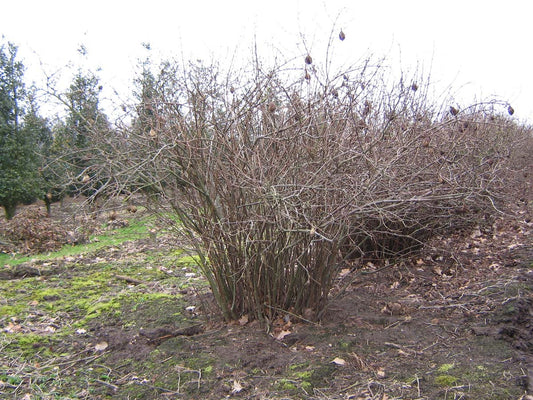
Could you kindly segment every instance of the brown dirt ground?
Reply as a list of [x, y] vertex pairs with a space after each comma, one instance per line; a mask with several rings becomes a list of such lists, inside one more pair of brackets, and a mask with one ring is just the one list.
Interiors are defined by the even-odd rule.
[[[284, 321], [276, 321], [270, 333], [256, 323], [226, 325], [219, 321], [215, 313], [198, 317], [201, 328], [187, 336], [158, 313], [151, 314], [151, 320], [140, 310], [134, 318], [143, 322], [144, 330], [124, 328], [124, 320], [102, 320], [92, 327], [96, 338], [109, 343], [109, 352], [105, 360], [107, 367], [120, 372], [110, 393], [116, 398], [201, 398], [218, 399], [228, 397], [255, 399], [307, 398], [312, 399], [517, 399], [533, 388], [527, 386], [533, 372], [533, 284], [531, 222], [500, 219], [491, 230], [435, 239], [421, 254], [388, 267], [370, 263], [346, 273], [339, 282], [337, 289], [351, 281], [345, 291], [332, 300], [320, 324], [301, 323], [288, 316]], [[151, 375], [150, 382], [139, 378], [138, 362], [146, 361], [156, 351], [160, 360], [184, 360], [168, 369], [168, 374], [181, 376], [184, 384], [178, 389], [173, 380]], [[197, 357], [204, 357], [215, 372], [203, 379], [190, 377], [199, 370], [189, 364]], [[122, 392], [123, 388], [134, 384], [136, 390]]]
[[[87, 336], [63, 339], [64, 351], [84, 353], [85, 365], [76, 364], [73, 374], [88, 369], [106, 368], [106, 380], [96, 380], [91, 391], [81, 388], [76, 398], [117, 399], [212, 399], [231, 398], [254, 399], [517, 399], [533, 392], [533, 242], [530, 198], [515, 199], [512, 208], [514, 216], [502, 216], [486, 226], [447, 237], [436, 237], [418, 254], [389, 265], [381, 263], [356, 263], [343, 270], [320, 324], [305, 323], [290, 315], [273, 323], [270, 331], [256, 322], [237, 321], [233, 325], [221, 322], [207, 291], [183, 290], [189, 304], [196, 304], [199, 313], [176, 325], [173, 315], [176, 305], [170, 301], [151, 304], [125, 304], [121, 316], [105, 316], [95, 319]], [[141, 253], [149, 247], [170, 248], [176, 244], [162, 237], [157, 244], [132, 243]], [[96, 355], [86, 350], [98, 342], [106, 342], [106, 350]], [[96, 256], [113, 260], [118, 254], [103, 251]]]

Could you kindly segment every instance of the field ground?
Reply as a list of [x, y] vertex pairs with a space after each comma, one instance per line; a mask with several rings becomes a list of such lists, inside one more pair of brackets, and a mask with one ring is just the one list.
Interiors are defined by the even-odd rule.
[[[94, 223], [97, 229], [88, 234], [88, 242], [66, 247], [58, 251], [25, 258], [0, 255], [0, 349], [0, 397], [16, 399], [218, 399], [518, 399], [533, 391], [533, 245], [530, 199], [514, 200], [514, 216], [504, 216], [471, 232], [434, 238], [420, 254], [389, 264], [369, 263], [343, 269], [321, 324], [304, 323], [289, 315], [273, 324], [269, 332], [257, 322], [237, 321], [231, 325], [221, 322], [206, 285], [196, 269], [193, 256], [187, 255], [171, 236], [157, 230], [157, 221], [139, 210], [134, 214], [121, 207], [111, 216], [105, 212]], [[81, 221], [70, 219], [73, 203], [53, 206], [54, 216], [45, 223], [73, 230]], [[26, 206], [20, 218], [42, 212], [42, 206]]]

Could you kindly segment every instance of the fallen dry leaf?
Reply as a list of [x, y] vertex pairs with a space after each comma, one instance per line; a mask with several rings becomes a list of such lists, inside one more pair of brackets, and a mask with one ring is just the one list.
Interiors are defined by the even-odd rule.
[[472, 239], [481, 237], [482, 235], [482, 233], [479, 228], [475, 228], [472, 232], [470, 236]]
[[243, 388], [239, 381], [235, 380], [233, 382], [232, 389], [231, 393], [233, 394], [241, 392], [243, 389]]
[[104, 341], [95, 345], [94, 348], [97, 351], [103, 351], [108, 347], [108, 343]]
[[11, 322], [9, 322], [7, 327], [2, 330], [8, 333], [13, 333], [22, 331], [22, 327], [18, 324], [14, 324]]
[[380, 378], [384, 378], [386, 377], [386, 373], [385, 373], [384, 369], [380, 368], [375, 372], [377, 377]]
[[348, 268], [343, 268], [345, 269], [341, 269], [341, 271], [339, 273], [339, 277], [342, 278], [349, 274], [351, 270]]
[[490, 265], [489, 266], [488, 268], [494, 271], [498, 271], [501, 267], [502, 266], [498, 263], [494, 263]]
[[331, 361], [333, 363], [337, 365], [343, 366], [347, 363], [346, 362], [344, 359], [337, 357], [335, 359]]
[[284, 337], [292, 333], [290, 332], [292, 331], [285, 330], [281, 330], [275, 337], [275, 339], [279, 340], [283, 340]]

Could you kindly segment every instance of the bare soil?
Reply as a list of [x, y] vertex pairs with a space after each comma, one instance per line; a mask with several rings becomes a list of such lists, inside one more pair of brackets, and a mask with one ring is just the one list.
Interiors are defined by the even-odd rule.
[[[433, 239], [419, 254], [386, 263], [357, 261], [342, 270], [328, 307], [320, 323], [309, 323], [288, 314], [268, 326], [244, 319], [230, 324], [222, 322], [207, 288], [192, 264], [180, 263], [179, 244], [170, 236], [145, 237], [75, 256], [48, 260], [35, 259], [15, 266], [0, 267], [1, 306], [0, 321], [0, 397], [18, 399], [225, 399], [518, 399], [533, 394], [533, 245], [530, 198], [512, 200], [513, 215], [504, 215], [471, 231]], [[80, 279], [89, 282], [73, 295], [72, 304], [97, 286], [104, 289], [87, 309], [63, 306], [62, 290]], [[73, 232], [81, 219], [72, 219], [69, 205], [51, 219]], [[105, 212], [94, 219], [95, 233], [110, 216]], [[118, 221], [143, 217], [118, 209]], [[42, 213], [42, 205], [27, 206], [24, 213]], [[54, 289], [36, 300], [35, 293], [45, 290]], [[34, 341], [27, 349], [23, 344], [31, 337]]]

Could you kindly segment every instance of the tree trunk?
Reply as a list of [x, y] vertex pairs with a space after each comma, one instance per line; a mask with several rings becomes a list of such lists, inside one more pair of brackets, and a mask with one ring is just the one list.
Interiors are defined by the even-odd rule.
[[12, 205], [12, 204], [8, 205], [4, 205], [6, 219], [9, 220], [10, 220], [14, 217], [16, 210], [16, 204]]
[[46, 207], [46, 211], [47, 217], [51, 217], [51, 213], [52, 195], [49, 193], [47, 193], [44, 197], [44, 202]]

